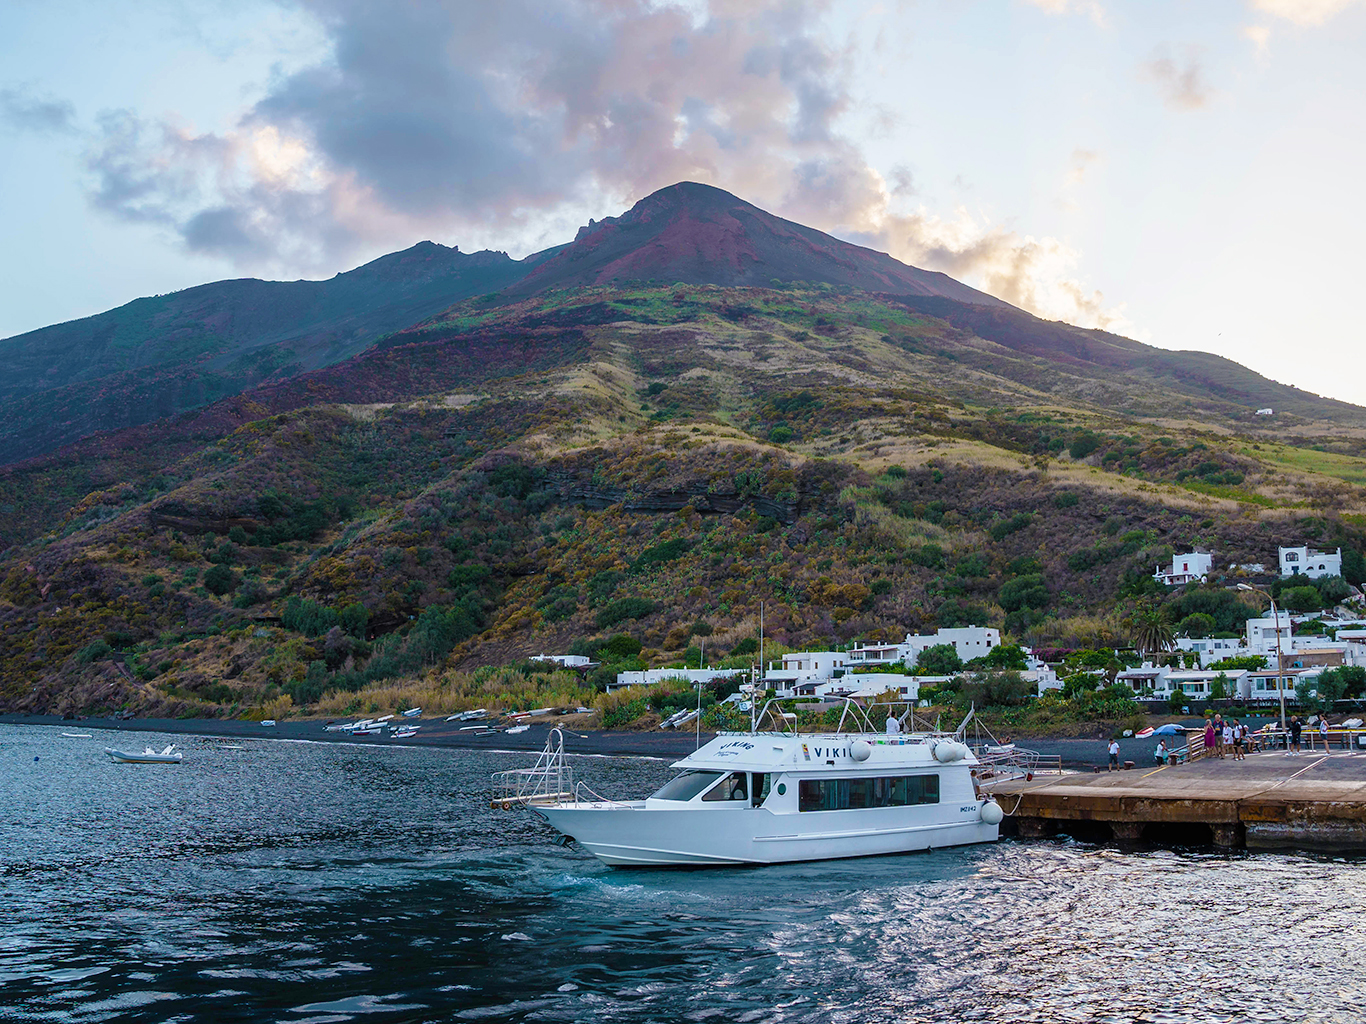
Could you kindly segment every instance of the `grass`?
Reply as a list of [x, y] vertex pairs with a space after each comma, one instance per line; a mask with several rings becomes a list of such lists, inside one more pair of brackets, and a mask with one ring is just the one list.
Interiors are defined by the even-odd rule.
[[1264, 444], [1257, 450], [1246, 448], [1239, 449], [1241, 454], [1265, 462], [1304, 472], [1326, 475], [1356, 485], [1366, 485], [1366, 459], [1345, 455], [1283, 445]]

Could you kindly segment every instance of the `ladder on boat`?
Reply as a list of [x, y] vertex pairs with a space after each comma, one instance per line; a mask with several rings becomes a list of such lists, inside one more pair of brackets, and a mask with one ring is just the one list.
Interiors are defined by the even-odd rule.
[[490, 807], [496, 809], [510, 810], [531, 805], [549, 805], [575, 801], [574, 769], [566, 763], [564, 752], [564, 737], [560, 728], [553, 728], [547, 738], [546, 744], [532, 767], [502, 771], [492, 774], [491, 781]]

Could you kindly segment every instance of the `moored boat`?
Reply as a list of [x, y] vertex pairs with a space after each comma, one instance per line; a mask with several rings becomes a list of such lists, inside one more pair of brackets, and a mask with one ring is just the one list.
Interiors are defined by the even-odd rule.
[[[935, 730], [886, 734], [874, 729], [864, 710], [849, 702], [838, 727], [831, 733], [801, 734], [789, 729], [723, 733], [674, 765], [681, 773], [649, 798], [631, 801], [607, 800], [568, 780], [572, 771], [563, 764], [563, 738], [553, 734], [535, 768], [495, 775], [495, 806], [527, 806], [604, 863], [615, 866], [770, 864], [909, 852], [997, 840], [1003, 809], [979, 791], [973, 774], [980, 763], [959, 732], [951, 734]], [[787, 725], [789, 720], [768, 706], [756, 721]]]
[[182, 762], [182, 752], [174, 750], [176, 744], [171, 744], [158, 753], [148, 746], [142, 753], [124, 751], [113, 748], [104, 748], [104, 752], [114, 761], [118, 763], [164, 763], [173, 764]]

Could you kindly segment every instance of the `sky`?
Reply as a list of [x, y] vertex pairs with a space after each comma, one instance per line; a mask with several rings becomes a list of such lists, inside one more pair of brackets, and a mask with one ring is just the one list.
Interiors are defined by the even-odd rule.
[[324, 278], [423, 239], [521, 256], [572, 239], [577, 228], [679, 180], [707, 181], [773, 212], [964, 281], [1047, 318], [1107, 329], [1164, 348], [1212, 351], [1312, 392], [1366, 404], [1366, 343], [1357, 309], [1366, 257], [1366, 0], [685, 0], [385, 0], [139, 0], [2, 0], [0, 21], [0, 338], [98, 312], [134, 299], [229, 277]]

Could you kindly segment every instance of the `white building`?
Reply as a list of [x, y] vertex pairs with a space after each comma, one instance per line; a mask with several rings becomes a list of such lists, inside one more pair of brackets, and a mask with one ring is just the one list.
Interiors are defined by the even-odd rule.
[[1285, 652], [1291, 649], [1293, 628], [1291, 616], [1289, 612], [1278, 609], [1276, 618], [1269, 616], [1248, 619], [1245, 624], [1246, 636], [1244, 654], [1275, 655], [1277, 647], [1277, 635], [1279, 634], [1281, 650]]
[[1243, 645], [1244, 641], [1237, 638], [1201, 638], [1179, 637], [1174, 642], [1174, 649], [1195, 653], [1198, 657], [1201, 668], [1206, 668], [1215, 662], [1248, 653]]
[[1173, 555], [1171, 570], [1166, 572], [1162, 566], [1157, 566], [1153, 578], [1164, 585], [1169, 586], [1183, 585], [1192, 582], [1203, 582], [1212, 568], [1212, 554], [1203, 552], [1190, 552], [1192, 553]]
[[1279, 547], [1280, 572], [1282, 577], [1288, 577], [1297, 573], [1314, 579], [1322, 577], [1342, 575], [1342, 562], [1341, 547], [1334, 553], [1318, 552], [1306, 546], [1286, 548]]
[[698, 669], [661, 668], [618, 673], [616, 684], [608, 686], [608, 691], [622, 687], [655, 685], [667, 681], [680, 681], [694, 685], [698, 683], [708, 683], [722, 679], [730, 679], [747, 675], [748, 669]]
[[590, 667], [595, 664], [589, 657], [574, 655], [557, 655], [539, 654], [530, 660], [555, 663], [563, 667], [577, 669]]
[[824, 684], [842, 675], [850, 656], [844, 652], [828, 651], [795, 652], [782, 656], [780, 668], [776, 663], [770, 663], [763, 675], [763, 683], [779, 692], [794, 691], [803, 684]]
[[[928, 648], [947, 644], [953, 646], [963, 662], [986, 655], [992, 649], [1001, 645], [1000, 631], [994, 628], [973, 626], [958, 628], [939, 628], [934, 635], [915, 635], [907, 634], [901, 644], [896, 645], [900, 660], [909, 665], [915, 664], [923, 652]], [[851, 657], [861, 651], [856, 648]]]
[[1225, 695], [1231, 698], [1246, 699], [1250, 697], [1250, 672], [1244, 669], [1213, 671], [1169, 671], [1159, 688], [1155, 688], [1154, 696], [1170, 697], [1171, 693], [1179, 688], [1187, 697], [1197, 701], [1210, 699], [1216, 679], [1222, 676]]
[[1271, 416], [1275, 414], [1273, 408], [1267, 407], [1265, 408], [1260, 408], [1256, 410], [1255, 415], [1260, 416]]

